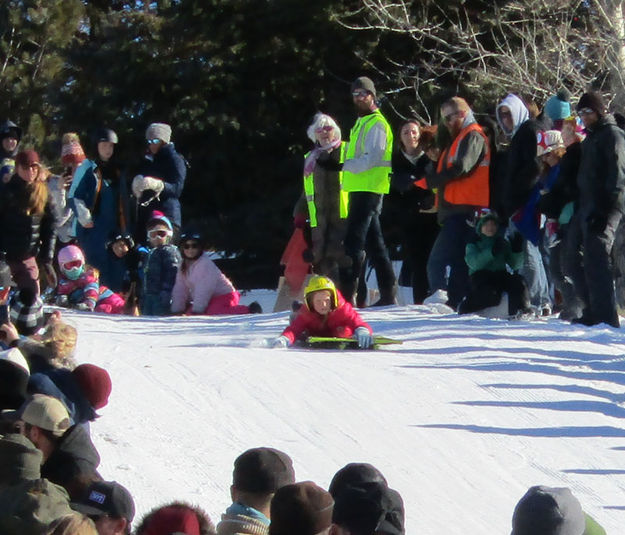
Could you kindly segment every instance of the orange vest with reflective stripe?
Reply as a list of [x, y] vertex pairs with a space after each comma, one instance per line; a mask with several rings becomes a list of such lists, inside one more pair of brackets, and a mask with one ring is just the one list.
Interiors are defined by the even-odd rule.
[[489, 184], [490, 146], [487, 138], [479, 124], [472, 123], [461, 131], [450, 146], [440, 157], [437, 168], [437, 172], [450, 168], [455, 161], [460, 142], [471, 132], [476, 131], [485, 139], [485, 153], [481, 161], [473, 171], [465, 176], [452, 180], [444, 186], [444, 200], [448, 203], [454, 205], [468, 205], [482, 207], [489, 207]]

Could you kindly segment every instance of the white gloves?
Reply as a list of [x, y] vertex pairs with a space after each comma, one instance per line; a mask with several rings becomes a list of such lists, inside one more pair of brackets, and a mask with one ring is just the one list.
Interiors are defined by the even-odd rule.
[[274, 348], [285, 348], [289, 346], [289, 339], [285, 336], [279, 336], [279, 337], [274, 340], [273, 339], [272, 346]]
[[358, 348], [370, 348], [373, 344], [373, 338], [369, 331], [366, 327], [358, 327], [354, 333], [356, 339], [358, 343]]
[[139, 199], [144, 190], [152, 190], [158, 196], [164, 187], [164, 182], [161, 180], [153, 177], [138, 175], [133, 178], [132, 184], [132, 190], [135, 197]]

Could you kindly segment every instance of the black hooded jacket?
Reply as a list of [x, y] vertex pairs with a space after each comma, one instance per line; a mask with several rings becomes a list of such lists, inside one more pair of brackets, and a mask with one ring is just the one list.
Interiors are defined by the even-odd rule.
[[580, 209], [585, 216], [595, 215], [606, 215], [613, 210], [624, 211], [625, 191], [625, 133], [617, 126], [613, 115], [607, 115], [600, 118], [591, 128], [587, 128], [587, 137], [582, 143], [582, 155], [577, 180], [579, 188]]

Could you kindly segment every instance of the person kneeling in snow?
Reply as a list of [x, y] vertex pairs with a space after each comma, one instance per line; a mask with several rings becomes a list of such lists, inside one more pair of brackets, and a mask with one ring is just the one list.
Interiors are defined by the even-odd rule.
[[305, 290], [305, 302], [292, 322], [273, 343], [273, 347], [286, 347], [292, 344], [297, 340], [304, 340], [310, 336], [317, 336], [340, 337], [348, 338], [353, 336], [357, 340], [359, 348], [369, 348], [373, 343], [372, 331], [369, 325], [363, 321], [358, 313], [343, 297], [329, 278], [321, 276], [312, 276]]
[[476, 312], [499, 304], [504, 291], [508, 293], [508, 312], [511, 316], [520, 312], [524, 313], [531, 312], [528, 289], [522, 276], [517, 273], [508, 273], [506, 266], [510, 266], [513, 271], [519, 269], [523, 263], [522, 236], [518, 233], [514, 234], [510, 241], [499, 234], [499, 223], [496, 215], [492, 212], [486, 214], [479, 219], [476, 226], [477, 240], [466, 245], [465, 260], [469, 268], [470, 280], [470, 288], [469, 293], [460, 304], [458, 308], [459, 314]]
[[182, 262], [178, 269], [172, 293], [171, 311], [175, 314], [185, 313], [215, 315], [258, 313], [263, 312], [258, 302], [253, 302], [248, 306], [239, 304], [240, 296], [229, 279], [225, 276], [211, 259], [209, 253], [204, 251], [203, 240], [200, 232], [192, 229], [188, 229], [182, 232], [179, 246], [182, 257]]
[[69, 245], [60, 250], [57, 258], [61, 275], [57, 288], [57, 296], [56, 303], [60, 306], [71, 306], [78, 310], [102, 312], [109, 314], [123, 314], [125, 302], [122, 297], [112, 291], [105, 286], [99, 284], [99, 272], [94, 268], [86, 266], [82, 250], [77, 245]]

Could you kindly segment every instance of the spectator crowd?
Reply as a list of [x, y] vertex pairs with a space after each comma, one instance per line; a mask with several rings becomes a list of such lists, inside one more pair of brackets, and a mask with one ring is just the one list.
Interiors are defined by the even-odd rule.
[[[78, 333], [57, 311], [45, 317], [44, 303], [101, 313], [164, 316], [172, 314], [242, 314], [263, 312], [258, 304], [241, 305], [239, 292], [213, 261], [201, 229], [182, 225], [180, 199], [188, 166], [171, 141], [171, 126], [156, 122], [146, 128], [146, 152], [134, 178], [116, 159], [117, 133], [105, 127], [97, 132], [88, 158], [76, 133], [63, 135], [60, 174], [51, 173], [34, 149], [21, 147], [21, 128], [9, 120], [0, 126], [0, 252], [0, 395], [2, 435], [0, 442], [0, 532], [14, 534], [128, 534], [147, 535], [266, 534], [399, 535], [405, 533], [403, 500], [374, 466], [353, 463], [336, 472], [328, 491], [309, 481], [297, 482], [291, 460], [286, 453], [266, 447], [250, 449], [235, 459], [231, 492], [232, 503], [216, 526], [200, 507], [177, 501], [158, 506], [136, 522], [133, 495], [117, 481], [104, 481], [98, 472], [100, 457], [90, 437], [90, 427], [112, 391], [111, 379], [106, 370], [91, 364], [77, 364], [73, 355]], [[399, 284], [411, 287], [414, 303], [441, 301], [459, 313], [480, 313], [497, 306], [505, 318], [559, 313], [561, 319], [586, 325], [606, 324], [620, 327], [614, 285], [619, 251], [613, 249], [624, 211], [625, 135], [598, 92], [581, 94], [572, 113], [570, 94], [560, 90], [542, 108], [522, 95], [509, 94], [495, 105], [495, 118], [477, 114], [459, 95], [443, 101], [438, 126], [407, 119], [399, 128], [395, 146], [391, 127], [379, 108], [374, 82], [359, 76], [350, 87], [357, 119], [346, 141], [335, 119], [319, 112], [306, 130], [313, 147], [304, 157], [301, 196], [293, 211], [294, 227], [304, 246], [294, 261], [303, 265], [308, 281], [301, 284], [302, 305], [273, 346], [289, 346], [307, 334], [354, 337], [361, 348], [373, 345], [372, 331], [355, 309], [367, 305], [366, 266], [375, 270], [380, 295], [373, 307], [396, 304]], [[522, 497], [512, 515], [513, 535], [596, 535], [605, 533], [567, 489], [535, 486]], [[395, 275], [386, 239], [396, 229], [403, 262], [399, 277]]]

